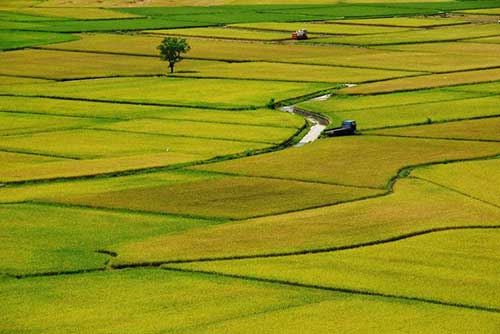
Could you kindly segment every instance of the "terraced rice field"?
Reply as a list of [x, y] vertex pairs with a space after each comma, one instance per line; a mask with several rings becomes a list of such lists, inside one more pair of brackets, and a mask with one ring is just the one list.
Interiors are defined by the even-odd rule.
[[[499, 328], [500, 129], [500, 77], [498, 1], [394, 0], [302, 1], [284, 0], [106, 0], [7, 0], [0, 3], [0, 151], [0, 333], [219, 333], [497, 333]], [[165, 36], [184, 36], [192, 48], [171, 74], [156, 49]], [[357, 121], [357, 135], [327, 138], [321, 128], [333, 129], [346, 119]], [[308, 28], [310, 40], [292, 41], [291, 32]]]

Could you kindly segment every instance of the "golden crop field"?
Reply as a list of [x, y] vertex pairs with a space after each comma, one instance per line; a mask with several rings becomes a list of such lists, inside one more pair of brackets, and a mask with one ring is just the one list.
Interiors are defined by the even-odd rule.
[[374, 27], [362, 25], [349, 25], [330, 23], [320, 23], [316, 24], [312, 23], [276, 23], [271, 22], [267, 23], [241, 24], [229, 25], [233, 27], [248, 29], [254, 29], [274, 31], [280, 31], [293, 32], [299, 29], [305, 29], [309, 32], [314, 34], [337, 35], [362, 35], [366, 34], [389, 33], [399, 32], [407, 30], [403, 28], [383, 27]]
[[152, 34], [158, 34], [172, 36], [200, 37], [230, 39], [243, 40], [253, 40], [266, 41], [287, 40], [291, 39], [290, 34], [275, 32], [266, 32], [249, 30], [225, 28], [192, 28], [190, 29], [178, 29], [156, 30], [146, 30], [145, 33]]
[[248, 176], [273, 177], [348, 185], [355, 186], [384, 188], [389, 180], [403, 167], [444, 160], [463, 159], [473, 157], [494, 155], [500, 153], [500, 143], [492, 142], [470, 142], [442, 140], [373, 136], [367, 135], [325, 139], [312, 143], [301, 148], [294, 148], [273, 153], [254, 156], [240, 159], [194, 167], [192, 169], [221, 172]]
[[[425, 298], [454, 303], [464, 303], [486, 307], [499, 307], [500, 301], [497, 288], [500, 283], [494, 278], [500, 274], [497, 264], [500, 259], [498, 241], [500, 230], [479, 230], [445, 231], [394, 242], [344, 251], [263, 259], [223, 261], [177, 265], [168, 265], [168, 267], [196, 270], [242, 276], [269, 279], [335, 288], [360, 290], [379, 293]], [[474, 285], [474, 289], [467, 289], [464, 285]]]
[[500, 215], [499, 209], [444, 188], [421, 180], [403, 180], [397, 183], [394, 194], [381, 197], [315, 209], [224, 224], [201, 230], [193, 230], [177, 235], [159, 236], [113, 248], [119, 255], [112, 263], [118, 264], [157, 261], [173, 261], [183, 259], [201, 259], [288, 253], [327, 249], [374, 242], [430, 229], [452, 226], [498, 226]]
[[500, 200], [496, 195], [496, 191], [500, 185], [500, 175], [498, 172], [500, 165], [500, 159], [493, 159], [484, 161], [464, 162], [440, 166], [431, 166], [413, 171], [412, 175], [416, 177], [434, 182], [466, 194], [497, 206], [500, 206]]
[[346, 24], [378, 26], [391, 26], [398, 27], [419, 28], [440, 26], [465, 24], [469, 23], [465, 20], [455, 19], [425, 18], [397, 17], [398, 18], [386, 18], [366, 19], [344, 20], [332, 21], [333, 23]]
[[[369, 134], [378, 134], [392, 136], [419, 137], [432, 138], [466, 139], [473, 140], [500, 141], [500, 114], [498, 117], [473, 120], [465, 120], [458, 122], [452, 122], [424, 125], [408, 127], [368, 131]], [[467, 104], [467, 108], [471, 108], [473, 106]], [[500, 97], [496, 100], [500, 103]], [[475, 102], [474, 99], [469, 102]], [[479, 107], [485, 107], [480, 105]]]
[[[499, 326], [500, 164], [500, 61], [498, 0], [315, 0], [308, 2], [293, 0], [0, 0], [0, 334], [28, 333], [47, 334], [87, 333], [132, 334], [378, 333], [497, 334]], [[292, 39], [297, 29], [308, 29], [307, 40]]]
[[414, 90], [468, 84], [500, 81], [500, 70], [497, 68], [490, 69], [478, 70], [450, 73], [427, 75], [396, 79], [380, 82], [371, 83], [354, 87], [346, 88], [339, 91], [340, 93], [357, 94], [366, 94], [383, 93]]

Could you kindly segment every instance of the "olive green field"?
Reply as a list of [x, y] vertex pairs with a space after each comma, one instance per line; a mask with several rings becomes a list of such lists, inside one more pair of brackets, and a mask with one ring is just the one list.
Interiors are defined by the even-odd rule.
[[[500, 331], [500, 56], [500, 1], [494, 0], [187, 0], [5, 0], [0, 2], [0, 334], [28, 333], [47, 334], [87, 333], [132, 334], [377, 333], [496, 334]], [[168, 62], [161, 61], [158, 46], [164, 38], [184, 38], [190, 47], [171, 73]], [[328, 136], [346, 120], [356, 121], [356, 132], [346, 136]], [[296, 41], [291, 34], [306, 28], [308, 39]]]

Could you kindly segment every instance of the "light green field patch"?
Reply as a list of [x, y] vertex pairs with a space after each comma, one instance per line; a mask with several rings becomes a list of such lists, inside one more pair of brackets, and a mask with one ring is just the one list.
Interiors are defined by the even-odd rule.
[[478, 37], [483, 37], [496, 36], [500, 35], [497, 24], [493, 24], [473, 25], [468, 25], [436, 28], [428, 30], [398, 32], [387, 34], [381, 34], [362, 36], [333, 37], [323, 38], [315, 40], [311, 40], [312, 43], [330, 43], [337, 44], [360, 45], [385, 45], [411, 43], [419, 43], [437, 41], [453, 41]]
[[487, 43], [500, 44], [500, 36], [496, 36], [494, 37], [490, 37], [475, 39], [469, 40], [472, 42], [483, 43]]
[[33, 46], [43, 45], [71, 41], [78, 38], [69, 34], [65, 34], [45, 32], [24, 31], [10, 30], [0, 30], [0, 50], [9, 50]]
[[[325, 113], [333, 122], [331, 126], [336, 127], [343, 119], [356, 119], [359, 130], [418, 124], [423, 124], [431, 122], [438, 122], [488, 116], [500, 115], [500, 111], [498, 108], [500, 101], [500, 96], [490, 96], [492, 97], [474, 98], [441, 102], [436, 102], [407, 105], [399, 105], [361, 110], [333, 112], [327, 112]], [[495, 133], [499, 131], [498, 127], [492, 126], [496, 123], [485, 123], [486, 129], [477, 128], [469, 133], [467, 128], [458, 126], [462, 129], [451, 130], [450, 134], [446, 132], [440, 133], [434, 132], [430, 137], [435, 136], [445, 138], [481, 138], [485, 139], [496, 138]], [[422, 129], [425, 132], [420, 133], [423, 137], [426, 130]]]
[[34, 23], [30, 22], [26, 22], [6, 21], [0, 20], [0, 30], [14, 30], [18, 29], [23, 30], [28, 30], [32, 28], [36, 28], [43, 27], [43, 25], [41, 24]]
[[[0, 113], [0, 136], [22, 134], [51, 131], [63, 129], [71, 129], [80, 128], [93, 125], [97, 125], [98, 121], [91, 119], [87, 119], [41, 115], [31, 115], [19, 113]], [[1, 138], [3, 143], [5, 138]]]
[[163, 237], [159, 236], [136, 243], [124, 244], [114, 250], [120, 254], [112, 263], [131, 263], [154, 260], [167, 260], [228, 257], [235, 256], [272, 254], [347, 246], [391, 238], [405, 234], [440, 227], [481, 225], [485, 226], [498, 225], [500, 217], [500, 209], [427, 182], [413, 179], [399, 181], [396, 185], [394, 193], [386, 196], [315, 209], [302, 211], [226, 224], [201, 230]]
[[231, 27], [266, 30], [273, 31], [279, 31], [294, 32], [300, 29], [306, 29], [309, 33], [318, 34], [349, 35], [355, 35], [399, 32], [407, 30], [407, 29], [391, 27], [375, 27], [360, 25], [358, 26], [354, 25], [350, 25], [327, 23], [307, 23], [303, 22], [291, 23], [276, 23], [271, 22], [267, 23], [248, 23], [228, 25]]
[[282, 180], [240, 177], [226, 177], [174, 185], [141, 187], [116, 191], [104, 191], [98, 194], [81, 196], [55, 195], [46, 200], [70, 204], [82, 204], [86, 206], [129, 209], [152, 212], [239, 219], [263, 215], [275, 214], [288, 211], [352, 200], [358, 198], [379, 194], [380, 190], [347, 187]]
[[266, 176], [344, 184], [348, 185], [377, 187], [384, 188], [389, 179], [398, 173], [396, 172], [406, 166], [453, 159], [461, 159], [479, 156], [486, 156], [500, 153], [500, 143], [468, 142], [459, 141], [371, 136], [352, 136], [320, 140], [299, 148], [292, 148], [272, 153], [223, 162], [194, 167], [194, 169], [233, 173], [250, 176]]
[[[130, 155], [122, 157], [118, 157], [84, 160], [63, 160], [56, 162], [40, 165], [24, 166], [21, 168], [7, 168], [0, 170], [0, 180], [6, 182], [36, 180], [43, 180], [64, 177], [74, 177], [89, 176], [112, 173], [120, 171], [126, 171], [141, 170], [147, 168], [155, 168], [168, 166], [202, 160], [211, 158], [211, 155], [192, 154], [179, 152], [163, 152], [163, 153]], [[16, 189], [13, 194], [18, 199]], [[24, 198], [23, 194], [20, 198]]]
[[167, 136], [149, 134], [129, 133], [86, 129], [84, 130], [72, 130], [5, 137], [0, 144], [0, 148], [33, 152], [49, 155], [62, 156], [90, 159], [128, 155], [142, 155], [166, 152], [179, 153], [184, 153], [203, 156], [210, 155], [215, 156], [241, 152], [265, 147], [267, 145], [256, 143], [183, 137]]
[[352, 94], [370, 94], [396, 92], [400, 91], [424, 89], [459, 85], [489, 82], [500, 80], [500, 69], [496, 68], [492, 69], [478, 70], [470, 71], [427, 75], [405, 78], [394, 79], [381, 82], [377, 82], [364, 84], [354, 87], [345, 88], [338, 91], [339, 93]]
[[115, 123], [110, 125], [105, 125], [101, 128], [108, 129], [126, 131], [141, 133], [162, 134], [162, 135], [195, 137], [199, 138], [224, 139], [240, 141], [250, 141], [264, 143], [278, 144], [285, 141], [291, 137], [296, 133], [297, 129], [292, 128], [256, 126], [239, 124], [230, 124], [202, 122], [161, 120], [142, 119]]
[[102, 54], [96, 54], [47, 50], [20, 50], [0, 54], [0, 60], [4, 65], [0, 71], [1, 74], [40, 77], [52, 79], [77, 78], [87, 78], [91, 77], [137, 75], [165, 74], [167, 71], [166, 65], [158, 59], [147, 57], [129, 56]]
[[166, 266], [171, 267], [277, 280], [336, 288], [349, 289], [436, 300], [446, 302], [496, 308], [500, 307], [500, 283], [497, 278], [500, 273], [500, 269], [497, 264], [500, 260], [500, 230], [465, 230], [461, 231], [446, 231], [385, 244], [337, 252], [308, 255], [279, 257], [275, 258], [209, 262]]
[[112, 19], [129, 18], [140, 17], [140, 16], [128, 13], [116, 11], [109, 10], [101, 8], [60, 8], [54, 7], [50, 8], [36, 7], [32, 7], [30, 8], [25, 8], [17, 10], [15, 12], [39, 16], [44, 16], [59, 17], [77, 19], [85, 19], [89, 20], [96, 19]]
[[178, 36], [195, 37], [220, 38], [227, 39], [250, 40], [259, 40], [266, 41], [291, 39], [290, 34], [267, 31], [256, 31], [240, 29], [234, 29], [223, 27], [220, 28], [210, 27], [208, 28], [195, 28], [179, 29], [157, 30], [143, 31], [146, 33], [152, 33], [157, 34]]
[[370, 19], [352, 20], [330, 21], [333, 23], [363, 25], [386, 26], [404, 27], [413, 28], [420, 28], [442, 26], [450, 25], [467, 24], [468, 21], [456, 19], [446, 18], [448, 19], [430, 18], [423, 18], [401, 17], [392, 17], [390, 18], [382, 18]]
[[497, 159], [481, 161], [456, 163], [452, 164], [434, 166], [418, 169], [412, 172], [412, 175], [421, 178], [431, 181], [456, 190], [484, 201], [500, 206], [500, 199], [498, 192], [500, 188], [500, 160]]
[[0, 272], [14, 274], [54, 271], [61, 271], [97, 268], [103, 268], [109, 256], [95, 251], [120, 242], [139, 240], [159, 234], [168, 234], [209, 225], [215, 222], [203, 220], [169, 216], [149, 215], [126, 212], [115, 212], [89, 209], [85, 208], [67, 208], [48, 205], [24, 204], [12, 204], [10, 205], [0, 205], [0, 228], [2, 236], [0, 251], [3, 260], [0, 266]]
[[122, 101], [142, 103], [174, 104], [186, 106], [220, 107], [233, 108], [247, 108], [265, 106], [272, 97], [278, 101], [284, 99], [305, 95], [330, 88], [332, 84], [314, 83], [277, 82], [250, 80], [246, 81], [240, 80], [231, 80], [172, 78], [154, 77], [152, 78], [119, 78], [73, 81], [50, 84], [27, 85], [8, 87], [0, 87], [0, 92], [16, 94], [57, 96], [108, 101]]
[[296, 64], [261, 62], [239, 63], [224, 63], [220, 62], [212, 65], [205, 65], [200, 68], [194, 67], [194, 71], [189, 71], [185, 73], [180, 72], [176, 75], [192, 77], [209, 77], [232, 78], [240, 78], [270, 80], [278, 80], [302, 82], [321, 82], [330, 83], [361, 82], [409, 76], [419, 74], [414, 72], [409, 72], [358, 68]]
[[139, 105], [78, 101], [73, 101], [61, 99], [18, 97], [12, 96], [0, 96], [0, 111], [10, 111], [41, 114], [97, 118], [104, 117], [112, 120], [146, 118], [150, 118], [217, 123], [257, 125], [275, 127], [300, 128], [304, 122], [302, 117], [283, 112], [267, 109], [236, 111], [229, 111], [172, 107], [162, 107]]
[[[135, 175], [119, 176], [97, 178], [90, 180], [68, 180], [57, 182], [32, 184], [14, 185], [8, 185], [0, 189], [0, 202], [7, 203], [33, 201], [44, 201], [56, 197], [72, 197], [86, 195], [98, 195], [106, 192], [131, 190], [141, 188], [148, 188], [158, 186], [168, 186], [193, 182], [200, 182], [223, 177], [218, 174], [180, 171], [168, 171], [166, 172], [140, 173]], [[53, 164], [53, 170], [58, 171], [56, 164]], [[40, 164], [37, 167], [45, 167]], [[74, 165], [75, 170], [77, 166]]]
[[[416, 126], [400, 128], [369, 131], [368, 134], [376, 134], [402, 136], [434, 138], [445, 138], [479, 140], [487, 140], [500, 141], [500, 112], [499, 117], [474, 120], [425, 125], [426, 126]], [[500, 97], [496, 99], [500, 103]]]
[[[45, 278], [32, 278], [20, 280], [8, 279], [2, 280], [1, 291], [4, 297], [1, 308], [4, 327], [11, 332], [24, 332], [43, 327], [55, 334], [67, 333], [70, 329], [77, 329], [79, 333], [95, 333], [96, 324], [108, 333], [154, 333], [159, 331], [185, 333], [217, 333], [226, 332], [242, 334], [247, 333], [303, 333], [308, 330], [320, 334], [329, 333], [333, 330], [345, 333], [353, 333], [357, 331], [374, 332], [382, 328], [387, 331], [396, 332], [403, 330], [407, 333], [414, 334], [424, 331], [440, 334], [464, 331], [471, 332], [494, 333], [499, 324], [498, 317], [492, 313], [427, 304], [408, 303], [402, 301], [298, 288], [274, 284], [262, 283], [196, 274], [142, 269]], [[369, 314], [371, 321], [362, 321]]]
[[386, 107], [391, 107], [418, 104], [434, 102], [458, 100], [488, 95], [489, 92], [475, 92], [463, 91], [469, 87], [475, 86], [461, 86], [454, 89], [438, 89], [422, 90], [410, 92], [401, 92], [389, 94], [354, 96], [344, 95], [334, 95], [329, 99], [322, 101], [309, 101], [298, 104], [305, 109], [323, 113], [347, 111], [361, 111], [375, 108]]

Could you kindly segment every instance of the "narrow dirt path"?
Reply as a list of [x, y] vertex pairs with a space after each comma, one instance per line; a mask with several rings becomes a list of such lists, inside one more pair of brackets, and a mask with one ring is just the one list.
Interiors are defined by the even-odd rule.
[[[302, 116], [312, 124], [309, 131], [294, 147], [300, 147], [306, 144], [313, 142], [319, 138], [322, 132], [330, 123], [329, 119], [321, 115], [313, 113], [303, 110], [299, 108], [294, 105], [286, 106], [280, 108], [280, 110], [291, 113], [297, 114]], [[332, 94], [327, 94], [322, 96], [314, 98], [308, 101], [316, 101], [325, 100], [329, 98]]]

